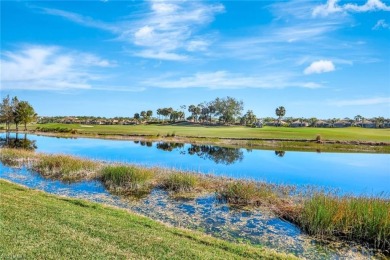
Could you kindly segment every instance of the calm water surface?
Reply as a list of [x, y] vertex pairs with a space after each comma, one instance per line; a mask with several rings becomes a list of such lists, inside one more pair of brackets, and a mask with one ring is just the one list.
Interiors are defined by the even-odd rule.
[[[83, 138], [62, 138], [33, 135], [28, 134], [24, 140], [24, 135], [18, 135], [19, 143], [27, 139], [37, 152], [54, 153], [64, 153], [99, 160], [132, 163], [149, 166], [157, 166], [209, 173], [237, 178], [246, 178], [284, 184], [307, 185], [314, 185], [333, 189], [337, 189], [341, 192], [357, 194], [377, 194], [383, 192], [390, 195], [390, 154], [344, 153], [289, 152], [279, 151], [238, 149], [204, 145], [181, 144], [158, 142], [143, 142], [124, 140], [110, 140]], [[0, 134], [0, 138], [4, 138], [6, 134]], [[16, 138], [15, 133], [10, 136]]]

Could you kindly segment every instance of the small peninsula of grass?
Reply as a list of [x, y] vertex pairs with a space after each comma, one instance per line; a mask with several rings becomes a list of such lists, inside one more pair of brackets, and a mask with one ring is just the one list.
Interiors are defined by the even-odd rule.
[[[389, 254], [390, 242], [390, 200], [381, 196], [373, 197], [340, 196], [312, 190], [308, 193], [293, 186], [278, 185], [247, 180], [241, 180], [159, 168], [147, 168], [133, 165], [115, 164], [109, 164], [63, 155], [55, 155], [41, 154], [29, 151], [1, 148], [0, 162], [10, 166], [25, 166], [31, 169], [35, 169], [44, 176], [69, 181], [75, 181], [94, 178], [103, 182], [110, 192], [123, 195], [133, 195], [148, 194], [153, 188], [163, 188], [173, 193], [182, 195], [186, 193], [193, 197], [203, 193], [215, 193], [218, 198], [232, 205], [250, 207], [264, 207], [273, 212], [280, 217], [296, 224], [307, 233], [323, 239], [332, 239], [337, 238], [354, 241], [364, 244], [366, 243]], [[36, 167], [40, 165], [45, 165], [45, 167]], [[52, 174], [54, 168], [56, 174]]]
[[153, 220], [130, 213], [126, 211], [85, 201], [50, 195], [43, 192], [33, 190], [0, 180], [0, 226], [1, 230], [0, 243], [0, 259], [7, 259], [158, 259], [296, 259], [292, 256], [278, 253], [271, 250], [243, 244], [235, 244], [218, 239], [196, 232], [166, 226]]

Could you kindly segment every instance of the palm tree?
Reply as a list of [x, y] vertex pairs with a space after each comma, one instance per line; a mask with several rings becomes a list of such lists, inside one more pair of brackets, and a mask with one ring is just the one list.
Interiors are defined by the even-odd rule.
[[286, 110], [283, 106], [279, 106], [281, 107], [276, 108], [275, 112], [278, 117], [278, 123], [280, 127], [281, 122], [281, 118], [286, 114]]

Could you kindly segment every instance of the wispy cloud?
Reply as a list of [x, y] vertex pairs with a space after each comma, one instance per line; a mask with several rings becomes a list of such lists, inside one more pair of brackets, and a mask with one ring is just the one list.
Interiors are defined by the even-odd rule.
[[199, 52], [205, 51], [210, 44], [211, 40], [209, 35], [203, 35], [199, 32], [201, 28], [207, 25], [214, 20], [215, 15], [224, 11], [224, 6], [220, 4], [207, 4], [200, 1], [175, 1], [151, 0], [149, 3], [149, 10], [143, 14], [141, 18], [132, 22], [132, 26], [120, 34], [119, 39], [128, 41], [139, 47], [140, 51], [134, 51], [134, 55], [146, 58], [151, 58], [163, 60], [185, 60], [189, 58], [192, 52], [199, 54]]
[[39, 90], [55, 90], [78, 89], [91, 89], [90, 82], [99, 79], [100, 76], [91, 72], [91, 68], [115, 66], [114, 63], [89, 53], [76, 52], [63, 49], [57, 46], [43, 46], [32, 45], [23, 47], [19, 50], [2, 52], [0, 61], [1, 71], [1, 89], [16, 89]]
[[111, 32], [116, 35], [116, 39], [130, 43], [137, 49], [131, 52], [132, 55], [151, 59], [179, 61], [189, 59], [193, 53], [199, 54], [207, 49], [213, 40], [213, 37], [209, 34], [203, 34], [199, 31], [214, 20], [215, 15], [224, 11], [224, 5], [216, 3], [208, 3], [201, 1], [179, 1], [149, 0], [147, 3], [148, 9], [138, 14], [136, 19], [133, 17], [128, 19], [110, 23], [101, 21], [75, 13], [65, 11], [56, 9], [44, 8], [40, 8], [44, 13], [62, 17], [73, 22], [89, 27], [97, 28]]
[[33, 8], [41, 11], [46, 14], [57, 16], [61, 17], [84, 26], [101, 29], [115, 33], [120, 33], [120, 28], [116, 25], [97, 20], [91, 17], [84, 16], [76, 13], [60, 10], [58, 9], [48, 8], [35, 7]]
[[371, 29], [375, 30], [386, 29], [390, 29], [390, 25], [387, 23], [386, 22], [384, 19], [380, 19], [382, 20], [378, 20], [374, 27]]
[[330, 72], [335, 70], [335, 67], [332, 61], [328, 60], [320, 60], [318, 61], [313, 62], [304, 70], [304, 74], [308, 75], [309, 74], [318, 74], [323, 73]]
[[166, 78], [162, 77], [150, 79], [142, 82], [143, 85], [151, 87], [166, 88], [197, 88], [220, 89], [230, 89], [253, 88], [269, 88], [267, 89], [276, 88], [296, 87], [309, 88], [321, 88], [320, 84], [313, 82], [303, 82], [296, 79], [294, 75], [279, 73], [272, 74], [268, 73], [260, 76], [245, 76], [241, 74], [224, 71], [217, 71], [213, 72], [205, 72], [197, 73], [193, 75], [175, 78]]
[[388, 97], [376, 97], [372, 98], [355, 99], [343, 100], [338, 100], [328, 101], [328, 104], [331, 105], [342, 107], [345, 106], [354, 106], [371, 105], [390, 104], [390, 98]]
[[337, 13], [345, 14], [349, 12], [358, 12], [381, 11], [390, 11], [390, 6], [388, 6], [380, 0], [367, 0], [366, 4], [361, 5], [353, 4], [354, 3], [349, 3], [342, 5], [338, 4], [339, 0], [328, 0], [325, 4], [317, 6], [313, 9], [312, 14], [314, 17], [321, 16], [326, 16]]

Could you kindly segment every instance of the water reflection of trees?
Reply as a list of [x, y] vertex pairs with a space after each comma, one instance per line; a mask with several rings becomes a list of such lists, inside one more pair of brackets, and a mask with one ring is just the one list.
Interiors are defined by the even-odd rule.
[[275, 151], [275, 155], [279, 157], [283, 157], [285, 155], [285, 151]]
[[188, 152], [191, 156], [195, 154], [201, 158], [213, 160], [215, 163], [220, 164], [225, 164], [227, 165], [232, 164], [238, 161], [242, 161], [244, 155], [241, 149], [235, 148], [230, 148], [222, 147], [207, 145], [190, 145], [192, 147], [188, 148]]
[[183, 148], [184, 146], [184, 144], [182, 143], [171, 143], [159, 142], [158, 144], [157, 142], [156, 148], [164, 151], [173, 151], [174, 149]]
[[16, 137], [11, 137], [8, 132], [5, 138], [0, 137], [0, 147], [7, 148], [13, 148], [20, 149], [33, 150], [37, 149], [36, 141], [28, 139], [26, 134], [25, 133], [21, 139], [18, 134], [18, 133], [14, 136]]
[[240, 149], [232, 148], [221, 147], [208, 145], [196, 145], [192, 144], [187, 150], [187, 151], [183, 149], [186, 144], [180, 143], [172, 143], [160, 142], [156, 144], [156, 148], [165, 151], [172, 151], [176, 149], [181, 149], [180, 154], [196, 155], [204, 159], [211, 160], [218, 164], [232, 164], [243, 159], [243, 153]]

